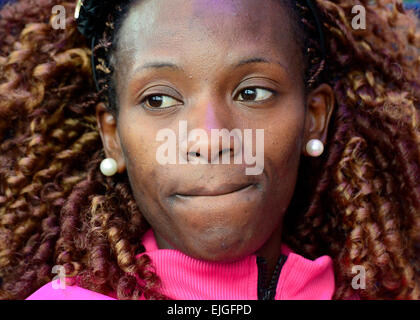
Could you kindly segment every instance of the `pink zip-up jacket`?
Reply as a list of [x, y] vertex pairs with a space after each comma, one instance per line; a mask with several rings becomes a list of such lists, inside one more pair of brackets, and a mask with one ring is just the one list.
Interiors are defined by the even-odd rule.
[[[256, 255], [251, 255], [235, 262], [225, 263], [211, 262], [194, 259], [177, 250], [171, 249], [159, 249], [156, 242], [152, 228], [144, 234], [143, 241], [146, 251], [138, 255], [138, 257], [146, 253], [152, 259], [157, 275], [161, 278], [162, 288], [162, 293], [175, 300], [258, 300], [258, 278], [259, 272]], [[281, 254], [287, 257], [281, 269], [278, 279], [275, 294], [272, 298], [276, 300], [322, 300], [331, 299], [335, 289], [333, 268], [331, 258], [327, 256], [320, 257], [313, 261], [305, 258], [292, 252], [286, 245], [282, 245]], [[82, 288], [76, 285], [68, 286], [62, 289], [55, 283], [51, 282], [44, 285], [25, 300], [113, 300], [117, 298], [115, 294], [105, 295]]]

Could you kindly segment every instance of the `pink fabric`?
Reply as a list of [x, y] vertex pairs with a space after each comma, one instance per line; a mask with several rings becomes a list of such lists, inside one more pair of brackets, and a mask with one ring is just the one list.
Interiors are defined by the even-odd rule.
[[56, 288], [53, 287], [53, 282], [49, 282], [39, 289], [34, 293], [24, 300], [115, 300], [113, 297], [105, 295], [92, 291], [76, 286], [66, 286], [63, 290], [59, 286], [60, 281], [58, 279]]
[[[169, 297], [176, 300], [257, 300], [258, 269], [255, 254], [234, 262], [228, 263], [209, 262], [191, 258], [178, 250], [166, 249], [159, 249], [151, 228], [142, 239], [147, 252], [137, 255], [138, 257], [146, 253], [152, 260], [156, 271], [162, 282], [162, 292]], [[286, 245], [282, 245], [281, 251], [288, 257], [281, 271], [275, 296], [275, 300], [308, 300], [331, 299], [334, 292], [334, 277], [331, 257], [323, 256], [313, 261], [302, 257], [292, 252]], [[111, 300], [115, 298], [115, 293], [108, 296], [81, 288], [77, 286], [68, 286], [64, 289], [54, 289], [50, 281], [26, 299], [29, 300]]]

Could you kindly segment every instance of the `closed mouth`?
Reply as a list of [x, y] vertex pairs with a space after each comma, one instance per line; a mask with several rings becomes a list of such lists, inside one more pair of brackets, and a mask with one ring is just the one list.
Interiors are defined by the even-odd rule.
[[236, 185], [226, 185], [222, 186], [219, 188], [211, 190], [206, 188], [198, 188], [193, 191], [189, 191], [184, 193], [176, 193], [175, 196], [182, 198], [200, 197], [207, 196], [207, 197], [212, 196], [212, 197], [226, 195], [238, 192], [244, 191], [254, 186], [254, 183], [246, 183], [248, 184]]

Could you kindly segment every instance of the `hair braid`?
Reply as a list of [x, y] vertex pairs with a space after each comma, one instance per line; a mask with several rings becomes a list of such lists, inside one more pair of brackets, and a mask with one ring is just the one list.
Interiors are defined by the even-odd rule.
[[[64, 265], [68, 276], [83, 287], [107, 294], [115, 292], [119, 299], [164, 299], [152, 261], [146, 254], [136, 257], [145, 250], [139, 240], [149, 227], [134, 199], [126, 175], [105, 179], [97, 169], [103, 155], [93, 107], [100, 101], [108, 102], [109, 110], [116, 112], [115, 92], [112, 82], [112, 45], [116, 43], [117, 30], [132, 1], [123, 2], [108, 18], [104, 31], [97, 40], [93, 49], [101, 91], [95, 93], [91, 76], [89, 44], [77, 34], [74, 20], [67, 19], [68, 27], [62, 32], [51, 32], [51, 7], [58, 3], [50, 0], [24, 1], [5, 6], [0, 12], [0, 275], [0, 299], [22, 299], [52, 279], [51, 268], [57, 264]], [[318, 160], [302, 160], [299, 183], [296, 192], [297, 205], [293, 205], [287, 215], [283, 238], [297, 252], [312, 259], [324, 253], [333, 257], [336, 279], [335, 299], [345, 299], [357, 294], [364, 299], [420, 299], [420, 180], [419, 161], [420, 37], [413, 12], [404, 12], [401, 5], [394, 1], [316, 0], [327, 42], [327, 56], [322, 60], [319, 44], [313, 17], [303, 2], [289, 1], [299, 23], [298, 29], [305, 36], [299, 37], [307, 63], [306, 82], [310, 88], [323, 81], [331, 84], [336, 94], [336, 109], [332, 117], [325, 155]], [[351, 26], [351, 7], [359, 3], [366, 8], [368, 24], [366, 30], [354, 30]], [[366, 269], [366, 289], [357, 291], [351, 287], [355, 265]], [[74, 3], [60, 2], [69, 11], [74, 11]]]

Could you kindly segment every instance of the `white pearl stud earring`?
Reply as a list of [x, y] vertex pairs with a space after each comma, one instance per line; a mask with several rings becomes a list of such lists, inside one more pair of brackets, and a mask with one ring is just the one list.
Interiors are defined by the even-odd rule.
[[310, 139], [306, 145], [306, 150], [309, 155], [313, 157], [317, 157], [321, 155], [322, 154], [324, 150], [324, 146], [321, 140], [317, 139]]
[[112, 158], [107, 158], [103, 160], [102, 161], [100, 165], [100, 169], [103, 175], [108, 176], [113, 176], [117, 171], [117, 162]]

